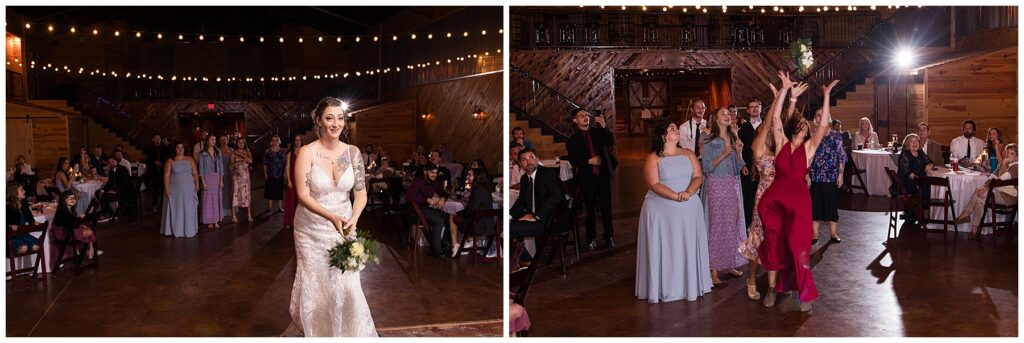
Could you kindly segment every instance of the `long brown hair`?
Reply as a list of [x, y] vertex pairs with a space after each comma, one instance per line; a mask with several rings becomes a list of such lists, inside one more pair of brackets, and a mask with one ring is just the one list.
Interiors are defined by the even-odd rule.
[[7, 182], [7, 202], [11, 205], [16, 209], [20, 211], [21, 209], [22, 203], [21, 199], [18, 199], [18, 189], [24, 187], [20, 183], [16, 182]]
[[736, 132], [728, 127], [724, 128], [720, 127], [717, 122], [721, 112], [729, 113], [728, 109], [720, 107], [712, 112], [709, 122], [709, 126], [711, 133], [709, 136], [704, 138], [706, 143], [708, 143], [715, 139], [719, 137], [721, 131], [724, 129], [729, 137], [729, 141], [724, 143], [728, 145], [733, 145], [738, 138]]

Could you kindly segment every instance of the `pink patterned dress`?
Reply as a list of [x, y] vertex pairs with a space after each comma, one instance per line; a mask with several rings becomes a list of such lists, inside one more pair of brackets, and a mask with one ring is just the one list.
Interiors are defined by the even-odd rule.
[[233, 197], [232, 201], [233, 207], [246, 208], [250, 207], [251, 201], [251, 185], [250, 178], [249, 163], [241, 163], [233, 168]]
[[763, 232], [761, 219], [756, 210], [762, 195], [767, 188], [771, 185], [775, 177], [775, 156], [764, 154], [758, 162], [758, 167], [760, 180], [755, 195], [754, 206], [755, 210], [752, 214], [751, 223], [748, 230], [747, 238], [738, 248], [739, 253], [748, 259], [760, 263], [757, 250], [763, 239]]

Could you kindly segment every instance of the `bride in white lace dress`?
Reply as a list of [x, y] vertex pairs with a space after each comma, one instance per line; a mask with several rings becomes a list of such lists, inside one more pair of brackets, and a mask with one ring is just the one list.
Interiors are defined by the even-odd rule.
[[[359, 272], [344, 272], [328, 264], [328, 251], [347, 236], [354, 237], [359, 217], [367, 202], [364, 173], [365, 169], [360, 152], [355, 146], [341, 142], [340, 137], [347, 124], [340, 99], [327, 97], [320, 101], [313, 113], [314, 129], [320, 139], [301, 148], [295, 162], [296, 187], [299, 204], [294, 218], [294, 235], [297, 265], [290, 303], [291, 325], [285, 335], [303, 335], [309, 337], [332, 336], [378, 336], [361, 285]], [[350, 202], [350, 191], [354, 192], [354, 202]]]

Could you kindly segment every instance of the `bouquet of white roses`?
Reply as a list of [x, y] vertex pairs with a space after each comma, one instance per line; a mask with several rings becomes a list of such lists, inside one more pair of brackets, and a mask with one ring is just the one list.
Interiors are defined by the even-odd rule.
[[790, 44], [790, 54], [793, 59], [794, 63], [797, 67], [800, 74], [807, 75], [814, 63], [813, 55], [811, 50], [812, 44], [809, 38], [800, 38]]
[[344, 272], [351, 272], [363, 270], [368, 262], [379, 263], [379, 247], [378, 242], [374, 240], [365, 232], [359, 232], [356, 237], [348, 237], [333, 248], [328, 251], [330, 266], [340, 269]]

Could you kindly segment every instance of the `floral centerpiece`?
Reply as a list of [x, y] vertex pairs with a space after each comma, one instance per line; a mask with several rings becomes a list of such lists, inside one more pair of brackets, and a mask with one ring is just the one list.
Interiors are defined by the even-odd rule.
[[330, 266], [340, 269], [344, 272], [351, 272], [363, 270], [368, 262], [379, 263], [379, 246], [378, 242], [374, 240], [365, 232], [360, 232], [354, 237], [348, 237], [333, 248], [328, 251]]
[[814, 63], [812, 51], [812, 44], [810, 38], [800, 38], [790, 44], [790, 54], [793, 59], [794, 63], [797, 67], [798, 71], [801, 75], [807, 75]]

